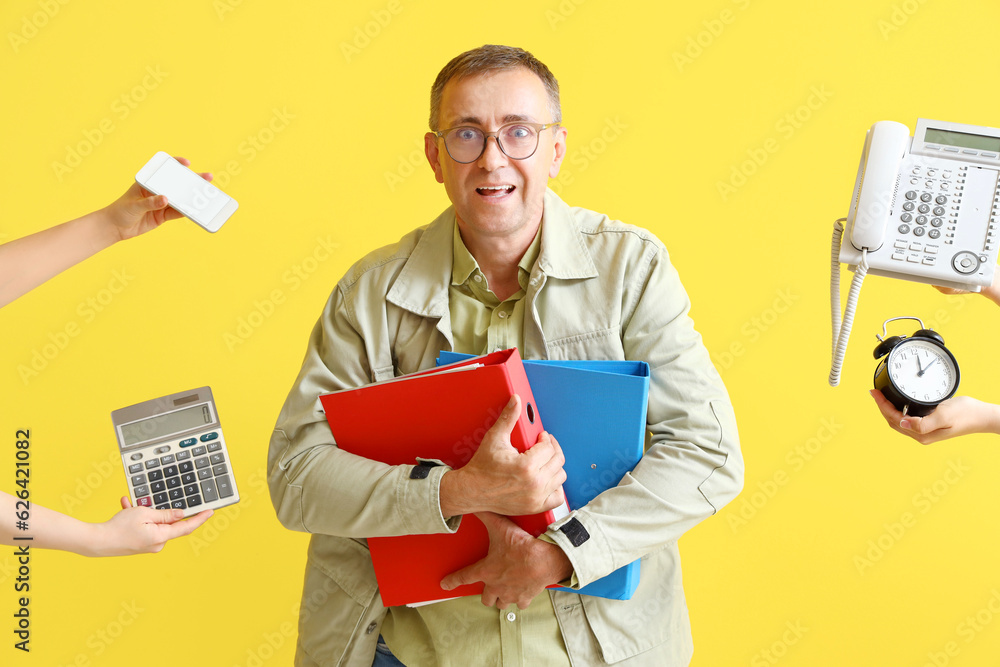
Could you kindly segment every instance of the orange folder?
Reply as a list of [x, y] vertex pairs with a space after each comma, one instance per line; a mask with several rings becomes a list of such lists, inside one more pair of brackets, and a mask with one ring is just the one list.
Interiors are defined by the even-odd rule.
[[[535, 443], [544, 429], [517, 349], [497, 352], [367, 386], [336, 392], [319, 397], [337, 444], [342, 450], [393, 465], [416, 465], [419, 460], [437, 460], [457, 469], [465, 464], [515, 393], [521, 398], [521, 413], [510, 436], [511, 444], [522, 453]], [[485, 526], [473, 515], [465, 515], [455, 534], [429, 534], [368, 538], [368, 543], [383, 602], [386, 606], [418, 603], [481, 593], [484, 585], [480, 582], [445, 591], [439, 585], [442, 578], [487, 556], [489, 540]], [[569, 512], [566, 505], [542, 514], [510, 518], [534, 536], [544, 533], [550, 523]]]

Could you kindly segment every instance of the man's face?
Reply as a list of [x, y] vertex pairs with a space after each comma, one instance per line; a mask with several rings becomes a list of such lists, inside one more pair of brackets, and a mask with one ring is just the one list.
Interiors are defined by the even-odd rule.
[[[527, 230], [533, 233], [542, 215], [544, 194], [548, 178], [556, 176], [565, 153], [566, 130], [560, 126], [541, 131], [537, 150], [531, 157], [521, 160], [511, 159], [500, 150], [495, 139], [490, 136], [485, 152], [475, 161], [466, 165], [456, 162], [447, 153], [443, 139], [430, 132], [425, 137], [425, 152], [439, 182], [444, 184], [449, 198], [455, 207], [460, 229], [484, 236], [508, 236]], [[519, 69], [449, 81], [444, 89], [439, 114], [441, 130], [463, 125], [475, 126], [486, 132], [494, 132], [505, 124], [516, 121], [546, 124], [554, 121], [549, 110], [547, 92], [541, 80], [527, 69]]]

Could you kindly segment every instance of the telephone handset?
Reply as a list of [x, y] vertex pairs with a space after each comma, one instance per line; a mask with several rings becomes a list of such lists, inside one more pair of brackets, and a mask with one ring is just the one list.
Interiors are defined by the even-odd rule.
[[[890, 121], [877, 122], [868, 130], [845, 227], [839, 219], [834, 234], [831, 289], [834, 347], [830, 384], [837, 386], [860, 286], [867, 273], [978, 292], [992, 282], [998, 255], [998, 181], [1000, 177], [1000, 129], [923, 119], [919, 118], [912, 138], [906, 125]], [[839, 263], [848, 264], [855, 275], [841, 325], [840, 319]]]

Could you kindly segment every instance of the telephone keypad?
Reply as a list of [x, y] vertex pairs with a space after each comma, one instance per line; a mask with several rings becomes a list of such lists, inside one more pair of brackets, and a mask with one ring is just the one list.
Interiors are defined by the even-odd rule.
[[940, 195], [936, 197], [935, 202], [940, 205], [943, 205], [947, 203], [947, 197], [943, 195]]
[[914, 235], [919, 237], [920, 236], [924, 235], [925, 231], [925, 227], [918, 227], [913, 229], [913, 231]]
[[902, 234], [907, 234], [910, 230], [910, 229], [909, 225], [905, 224], [901, 224], [898, 228], [898, 232]]
[[904, 213], [900, 216], [900, 220], [905, 223], [910, 222], [913, 218], [912, 214], [908, 213]]
[[929, 212], [931, 207], [927, 204], [921, 204], [917, 209], [919, 213], [925, 214]]
[[928, 220], [926, 216], [924, 215], [919, 215], [916, 219], [916, 223], [919, 225], [926, 225]]
[[908, 200], [912, 200], [916, 199], [917, 195], [916, 191], [907, 191], [905, 194], [905, 198]]
[[913, 211], [915, 206], [913, 202], [909, 201], [908, 201], [903, 204], [903, 207], [902, 207], [904, 211]]
[[920, 195], [920, 200], [923, 202], [927, 202], [931, 201], [932, 197], [932, 195], [928, 193], [924, 193]]

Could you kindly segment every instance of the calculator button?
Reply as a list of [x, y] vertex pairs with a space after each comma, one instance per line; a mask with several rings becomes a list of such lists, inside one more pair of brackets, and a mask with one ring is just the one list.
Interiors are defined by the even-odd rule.
[[194, 507], [202, 504], [201, 496], [195, 495], [194, 496], [190, 496], [186, 499], [187, 501], [188, 507]]
[[176, 461], [173, 455], [168, 455], [160, 458], [161, 464], [166, 465], [172, 464]]
[[157, 482], [152, 482], [151, 486], [151, 490], [155, 493], [164, 491], [166, 488], [165, 482], [161, 481], [155, 481]]
[[218, 493], [216, 487], [215, 481], [211, 479], [201, 482], [201, 487], [205, 502], [212, 502], [218, 499]]
[[148, 473], [148, 478], [150, 482], [155, 482], [163, 479], [164, 475], [163, 470], [153, 470]]
[[219, 437], [217, 432], [212, 432], [204, 434], [200, 437], [201, 442], [206, 442], [217, 439]]
[[197, 457], [200, 456], [204, 456], [207, 452], [206, 446], [197, 446], [192, 451], [193, 455]]
[[168, 489], [176, 489], [182, 485], [180, 478], [175, 476], [176, 477], [171, 477], [166, 480], [166, 485]]
[[160, 466], [160, 463], [158, 459], [154, 459], [147, 461], [145, 464], [146, 470], [150, 469], [155, 468]]
[[134, 491], [136, 496], [148, 496], [150, 492], [148, 485], [142, 485], [134, 487]]
[[219, 494], [221, 498], [226, 498], [234, 495], [234, 491], [232, 487], [231, 481], [228, 475], [223, 475], [216, 479]]
[[209, 466], [210, 462], [207, 457], [203, 457], [195, 460], [195, 464], [197, 469], [205, 468]]
[[181, 441], [179, 444], [180, 447], [189, 447], [194, 445], [197, 443], [197, 439], [193, 438], [189, 438]]
[[187, 460], [191, 458], [191, 453], [188, 451], [181, 451], [176, 454], [176, 458], [177, 462]]
[[222, 442], [213, 442], [208, 445], [208, 451], [213, 452], [218, 451], [222, 449]]
[[197, 484], [191, 484], [184, 487], [184, 494], [187, 496], [193, 496], [199, 494], [199, 488]]
[[190, 472], [194, 469], [194, 465], [191, 461], [186, 461], [179, 464], [178, 468], [179, 468], [180, 473], [186, 473]]
[[136, 503], [137, 506], [150, 507], [152, 506], [152, 499], [147, 495], [137, 498]]
[[178, 470], [177, 465], [168, 466], [163, 469], [164, 475], [167, 477], [177, 476], [179, 474]]
[[134, 461], [138, 461], [142, 459], [142, 454], [140, 453], [135, 453], [130, 456], [130, 460]]
[[222, 464], [225, 462], [225, 456], [221, 453], [215, 453], [210, 456], [210, 460], [213, 465]]
[[199, 470], [197, 474], [199, 480], [211, 479], [213, 475], [212, 474], [212, 469], [207, 467]]
[[157, 504], [154, 508], [158, 510], [165, 509], [170, 509], [170, 505], [167, 503], [163, 503], [165, 504]]
[[180, 488], [176, 488], [169, 491], [169, 496], [170, 500], [175, 500], [182, 499], [184, 496], [183, 490]]
[[159, 447], [154, 450], [154, 454], [161, 455], [159, 454], [164, 454], [170, 451], [170, 447], [168, 446], [161, 446], [163, 447]]
[[142, 471], [143, 467], [141, 463], [137, 463], [129, 466], [128, 470], [130, 474], [138, 473]]
[[197, 479], [196, 473], [190, 472], [182, 475], [181, 477], [182, 483], [186, 485], [194, 483]]
[[215, 476], [225, 475], [228, 471], [227, 467], [224, 463], [215, 466], [214, 465], [212, 469]]
[[185, 509], [186, 507], [184, 499], [180, 499], [172, 502], [171, 504], [171, 508], [176, 509]]
[[143, 474], [134, 475], [130, 478], [133, 486], [141, 485], [146, 483], [146, 476]]
[[160, 504], [168, 503], [168, 493], [157, 493], [152, 497], [157, 505], [162, 505]]

